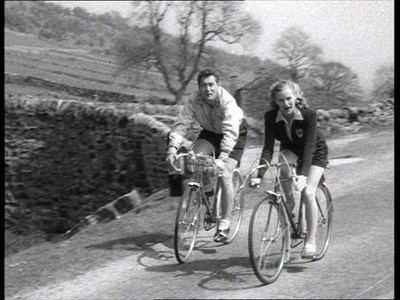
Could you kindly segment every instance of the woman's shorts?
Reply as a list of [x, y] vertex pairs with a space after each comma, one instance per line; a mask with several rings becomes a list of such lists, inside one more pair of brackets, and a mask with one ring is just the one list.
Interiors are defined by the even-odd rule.
[[325, 169], [327, 167], [328, 163], [328, 148], [326, 144], [326, 142], [322, 141], [318, 142], [317, 141], [316, 147], [312, 161], [312, 165], [315, 165], [321, 167]]
[[[229, 156], [229, 157], [234, 159], [240, 163], [241, 158], [243, 154], [246, 142], [247, 136], [247, 121], [243, 120], [239, 128], [239, 136], [237, 141], [232, 151]], [[223, 134], [218, 134], [204, 129], [199, 133], [198, 139], [203, 139], [209, 142], [214, 146], [215, 150], [215, 155], [218, 157], [220, 153], [220, 147], [221, 141], [223, 137]]]
[[[325, 141], [318, 141], [316, 145], [316, 147], [312, 160], [311, 165], [313, 165], [321, 167], [325, 169], [327, 167], [328, 163], [328, 148]], [[292, 151], [298, 158], [297, 164], [299, 169], [302, 167], [302, 161], [301, 159], [302, 153], [297, 153], [299, 152], [289, 148], [284, 150], [286, 150]]]

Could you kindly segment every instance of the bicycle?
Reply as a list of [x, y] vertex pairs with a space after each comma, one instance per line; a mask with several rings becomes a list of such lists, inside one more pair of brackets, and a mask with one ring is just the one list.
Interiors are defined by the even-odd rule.
[[[191, 152], [178, 155], [176, 161], [185, 157], [185, 162], [181, 164], [184, 168], [189, 170], [194, 175], [187, 184], [179, 204], [175, 222], [174, 239], [174, 250], [176, 259], [180, 263], [184, 263], [188, 258], [195, 247], [198, 231], [202, 229], [208, 231], [215, 227], [221, 218], [221, 173], [216, 171], [215, 160], [215, 156], [205, 155]], [[243, 178], [238, 168], [234, 168], [233, 175], [234, 194], [230, 220], [230, 231], [224, 244], [228, 244], [233, 240], [237, 233], [241, 224], [244, 207], [244, 201], [242, 189]], [[218, 176], [214, 196], [210, 200], [206, 195], [203, 183], [204, 180], [203, 175], [211, 177]]]
[[[283, 268], [284, 263], [290, 260], [290, 250], [303, 243], [305, 236], [304, 225], [305, 221], [304, 216], [304, 202], [303, 193], [300, 200], [297, 221], [288, 209], [286, 196], [282, 187], [282, 182], [296, 179], [296, 174], [293, 165], [289, 165], [285, 157], [283, 156], [285, 163], [290, 166], [291, 172], [289, 178], [281, 178], [280, 171], [283, 163], [279, 163], [271, 164], [267, 163], [256, 168], [250, 171], [252, 175], [257, 169], [266, 168], [275, 170], [274, 179], [274, 190], [266, 190], [266, 195], [257, 204], [254, 208], [251, 216], [248, 237], [248, 243], [250, 262], [255, 274], [262, 283], [269, 284], [277, 280]], [[318, 217], [316, 243], [317, 249], [316, 255], [310, 259], [314, 261], [321, 259], [326, 253], [330, 239], [332, 222], [333, 208], [332, 198], [329, 189], [322, 177], [317, 188], [316, 198], [318, 210]]]

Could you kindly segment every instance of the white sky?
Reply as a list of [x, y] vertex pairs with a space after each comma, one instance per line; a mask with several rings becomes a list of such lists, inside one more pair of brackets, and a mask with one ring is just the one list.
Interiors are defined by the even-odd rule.
[[[271, 0], [269, 1], [245, 1], [244, 8], [262, 24], [263, 32], [253, 49], [244, 49], [240, 46], [232, 47], [230, 51], [240, 54], [245, 53], [273, 59], [271, 52], [271, 46], [279, 37], [281, 32], [291, 26], [298, 26], [308, 34], [314, 42], [320, 46], [324, 52], [323, 56], [326, 61], [337, 61], [343, 63], [357, 73], [364, 88], [368, 91], [374, 71], [383, 64], [394, 64], [394, 1], [380, 0], [376, 1], [370, 0], [316, 0], [302, 1], [298, 0], [284, 1]], [[113, 10], [118, 11], [122, 16], [127, 17], [131, 10], [130, 1], [49, 1], [68, 7], [82, 6], [92, 13], [102, 13]], [[174, 26], [168, 26], [172, 32]]]

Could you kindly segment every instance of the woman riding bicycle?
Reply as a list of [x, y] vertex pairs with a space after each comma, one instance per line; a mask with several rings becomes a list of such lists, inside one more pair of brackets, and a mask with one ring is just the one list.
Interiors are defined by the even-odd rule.
[[[316, 112], [308, 108], [307, 103], [300, 88], [296, 83], [289, 80], [283, 80], [274, 83], [270, 89], [270, 98], [272, 110], [265, 112], [265, 131], [264, 146], [261, 154], [260, 165], [266, 161], [270, 162], [273, 154], [275, 138], [281, 142], [281, 153], [283, 153], [289, 163], [297, 166], [298, 174], [295, 184], [296, 189], [302, 192], [305, 203], [305, 211], [307, 226], [307, 233], [305, 239], [304, 247], [301, 254], [303, 258], [313, 257], [316, 252], [316, 241], [315, 243], [317, 225], [318, 211], [315, 199], [316, 190], [319, 182], [328, 163], [328, 149], [325, 138], [317, 127], [317, 123]], [[284, 191], [287, 196], [290, 212], [294, 207], [294, 199], [292, 191], [292, 182], [288, 181], [283, 184]], [[251, 185], [259, 184], [266, 170], [260, 168], [257, 178], [252, 178]], [[281, 176], [288, 176], [290, 171], [282, 167]]]

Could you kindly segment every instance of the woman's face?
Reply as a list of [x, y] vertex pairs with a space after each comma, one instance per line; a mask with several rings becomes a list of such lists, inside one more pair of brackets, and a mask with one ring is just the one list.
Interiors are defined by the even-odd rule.
[[286, 87], [283, 89], [275, 95], [275, 102], [278, 106], [280, 111], [286, 116], [290, 116], [294, 114], [296, 108], [295, 103], [296, 105], [296, 97], [293, 93], [292, 89], [288, 88], [290, 87]]

